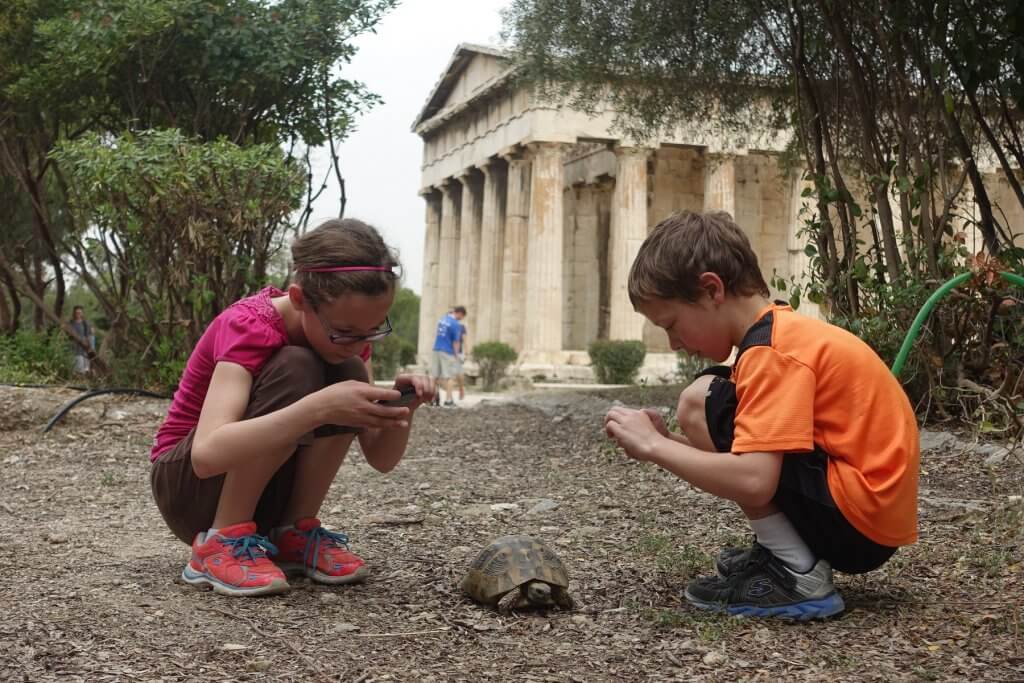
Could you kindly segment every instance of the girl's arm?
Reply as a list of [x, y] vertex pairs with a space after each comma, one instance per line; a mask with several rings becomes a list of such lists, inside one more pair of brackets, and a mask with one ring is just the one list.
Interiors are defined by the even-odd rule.
[[368, 427], [378, 427], [403, 423], [409, 414], [407, 408], [391, 408], [378, 405], [375, 400], [396, 399], [396, 392], [353, 381], [336, 384], [306, 396], [288, 406], [262, 416], [243, 419], [249, 400], [253, 380], [249, 372], [238, 364], [222, 361], [216, 365], [202, 408], [191, 452], [193, 469], [199, 478], [208, 478], [236, 469], [255, 458], [277, 456], [287, 449], [294, 449], [299, 438], [320, 425], [329, 423]]
[[[366, 461], [376, 470], [386, 473], [394, 469], [405, 453], [411, 429], [413, 413], [423, 403], [428, 402], [433, 398], [434, 390], [432, 381], [428, 377], [409, 375], [400, 375], [395, 378], [395, 386], [410, 384], [416, 387], [417, 397], [409, 407], [409, 413], [405, 426], [399, 426], [366, 430], [358, 435], [360, 446]], [[367, 364], [368, 381], [373, 384], [373, 374], [369, 361]]]

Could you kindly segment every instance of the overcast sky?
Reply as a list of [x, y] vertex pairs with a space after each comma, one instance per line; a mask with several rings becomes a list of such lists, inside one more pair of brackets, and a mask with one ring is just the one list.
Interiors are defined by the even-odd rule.
[[[363, 82], [385, 101], [357, 121], [357, 130], [340, 146], [340, 157], [347, 195], [346, 216], [363, 219], [381, 229], [386, 241], [399, 250], [406, 274], [404, 285], [420, 293], [423, 261], [424, 221], [424, 201], [418, 194], [423, 141], [410, 130], [412, 122], [423, 107], [459, 42], [497, 45], [501, 26], [499, 11], [509, 0], [406, 0], [380, 22], [377, 33], [364, 36], [357, 41], [359, 50], [343, 76]], [[310, 227], [337, 215], [339, 191], [333, 183], [315, 203]], [[322, 165], [326, 163], [326, 154], [320, 156]]]

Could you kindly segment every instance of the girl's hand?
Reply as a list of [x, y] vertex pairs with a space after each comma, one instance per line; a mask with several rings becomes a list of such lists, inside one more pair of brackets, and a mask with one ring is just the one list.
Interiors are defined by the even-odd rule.
[[424, 403], [428, 403], [433, 400], [436, 390], [433, 379], [427, 376], [421, 375], [402, 374], [395, 377], [394, 384], [396, 389], [405, 386], [411, 386], [415, 388], [416, 392], [416, 398], [409, 406], [410, 411], [413, 411]]
[[638, 410], [621, 407], [614, 407], [608, 411], [605, 420], [605, 429], [607, 436], [623, 448], [628, 456], [634, 459], [644, 461], [650, 461], [656, 444], [663, 436], [653, 423], [650, 415], [645, 410]]
[[378, 401], [394, 400], [400, 397], [400, 393], [394, 389], [381, 388], [368, 383], [356, 380], [349, 380], [344, 382], [334, 383], [316, 392], [310, 396], [318, 410], [320, 423], [369, 428], [396, 428], [409, 427], [410, 407], [393, 407], [381, 405]]

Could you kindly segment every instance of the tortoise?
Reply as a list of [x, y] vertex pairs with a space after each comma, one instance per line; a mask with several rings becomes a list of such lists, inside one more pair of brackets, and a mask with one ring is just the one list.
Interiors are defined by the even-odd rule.
[[568, 575], [562, 563], [555, 553], [539, 540], [525, 535], [512, 535], [495, 539], [476, 556], [461, 584], [461, 588], [469, 597], [482, 604], [494, 606], [504, 614], [514, 609], [541, 608], [555, 606], [565, 609], [573, 609], [574, 603], [568, 592]]

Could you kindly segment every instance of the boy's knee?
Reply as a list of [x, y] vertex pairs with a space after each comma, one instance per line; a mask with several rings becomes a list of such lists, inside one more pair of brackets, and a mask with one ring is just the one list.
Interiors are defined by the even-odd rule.
[[684, 434], [693, 434], [695, 429], [702, 428], [706, 430], [706, 422], [705, 403], [707, 392], [713, 377], [709, 376], [701, 376], [683, 390], [679, 398], [676, 415], [679, 426]]

